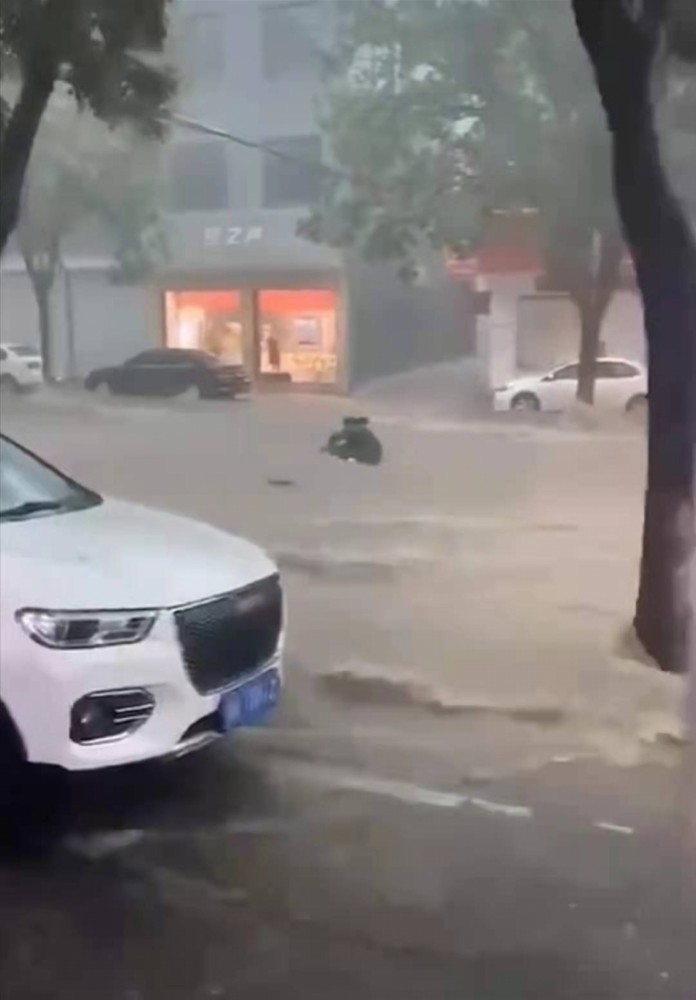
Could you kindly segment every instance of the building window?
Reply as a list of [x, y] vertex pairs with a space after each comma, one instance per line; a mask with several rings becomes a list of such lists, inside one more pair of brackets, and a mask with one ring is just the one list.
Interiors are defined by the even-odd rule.
[[260, 326], [259, 370], [262, 377], [270, 381], [283, 381], [301, 384], [332, 384], [336, 382], [338, 345], [337, 323], [338, 299], [336, 291], [331, 289], [263, 289], [258, 292], [258, 311]]
[[171, 290], [165, 292], [166, 345], [170, 348], [203, 350], [218, 357], [228, 363], [240, 364], [244, 362], [243, 313], [241, 291], [232, 289], [195, 289], [191, 290]]
[[185, 29], [182, 33], [182, 45], [184, 53], [184, 62], [190, 82], [194, 84], [202, 80], [210, 80], [219, 77], [225, 70], [227, 42], [225, 35], [226, 25], [223, 16], [213, 13], [200, 13], [186, 18]]
[[170, 188], [170, 201], [172, 210], [177, 212], [222, 210], [228, 207], [228, 179], [225, 145], [216, 141], [200, 143], [182, 143], [171, 148], [169, 168]]
[[271, 80], [304, 75], [315, 70], [320, 48], [316, 35], [316, 22], [319, 4], [314, 0], [277, 0], [266, 4], [261, 10], [261, 38], [263, 71], [266, 78]]
[[571, 365], [565, 366], [557, 370], [553, 374], [553, 380], [558, 381], [578, 381], [579, 367], [576, 363]]
[[321, 160], [321, 140], [319, 136], [300, 136], [280, 139], [268, 139], [265, 144], [282, 155], [274, 155], [267, 152], [264, 158], [264, 201], [266, 206], [271, 208], [313, 205], [320, 198], [322, 177]]

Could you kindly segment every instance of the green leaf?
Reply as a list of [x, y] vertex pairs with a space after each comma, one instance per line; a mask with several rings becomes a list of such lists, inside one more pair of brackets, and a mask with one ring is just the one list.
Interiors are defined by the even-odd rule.
[[591, 247], [595, 230], [615, 227], [607, 138], [601, 108], [576, 34], [570, 7], [564, 0], [486, 0], [442, 0], [438, 2], [362, 0], [347, 12], [342, 45], [329, 76], [324, 124], [329, 146], [345, 178], [327, 186], [322, 204], [301, 229], [308, 237], [357, 249], [370, 258], [408, 259], [424, 239], [434, 246], [473, 247], [483, 231], [488, 210], [535, 208], [541, 216], [547, 269], [571, 291], [592, 281]]

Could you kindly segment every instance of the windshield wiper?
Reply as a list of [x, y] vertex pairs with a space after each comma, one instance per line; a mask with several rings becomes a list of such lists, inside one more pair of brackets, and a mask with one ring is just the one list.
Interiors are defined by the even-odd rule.
[[66, 510], [69, 505], [64, 501], [28, 501], [4, 510], [0, 514], [0, 519], [4, 520], [19, 519], [38, 513]]

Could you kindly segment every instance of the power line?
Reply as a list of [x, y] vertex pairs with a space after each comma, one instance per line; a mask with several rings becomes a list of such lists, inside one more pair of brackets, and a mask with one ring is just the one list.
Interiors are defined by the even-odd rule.
[[245, 138], [218, 126], [213, 126], [177, 112], [165, 112], [164, 117], [168, 120], [182, 127], [199, 133], [224, 139], [245, 148], [263, 152], [276, 158], [309, 169], [321, 171], [333, 176], [344, 177], [353, 176], [347, 172], [337, 167], [328, 165], [318, 160], [308, 160], [276, 148], [266, 143]]

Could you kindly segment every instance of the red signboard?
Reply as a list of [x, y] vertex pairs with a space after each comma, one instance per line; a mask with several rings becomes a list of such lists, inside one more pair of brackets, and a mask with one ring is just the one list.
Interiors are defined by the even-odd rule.
[[460, 280], [472, 280], [479, 274], [479, 261], [477, 257], [459, 258], [451, 257], [447, 259], [446, 265], [449, 275]]

